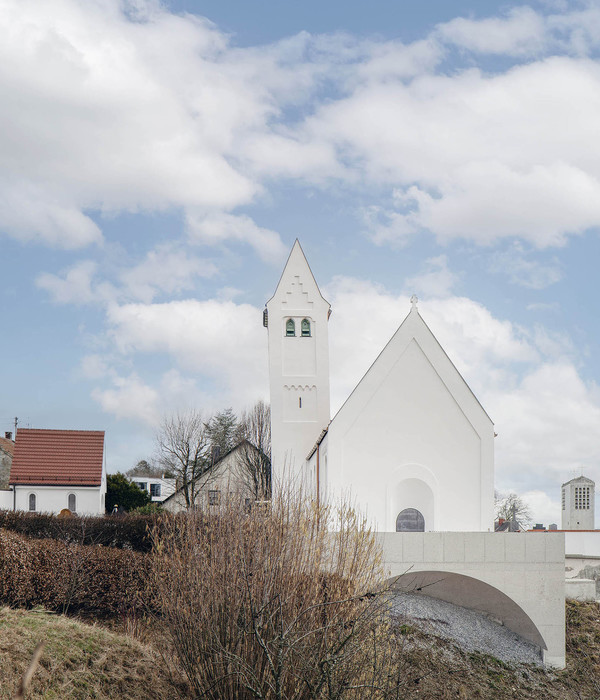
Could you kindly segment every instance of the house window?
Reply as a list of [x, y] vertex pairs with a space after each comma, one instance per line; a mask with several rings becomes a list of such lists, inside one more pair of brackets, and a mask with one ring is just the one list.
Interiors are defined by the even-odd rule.
[[288, 319], [286, 323], [286, 336], [291, 337], [289, 336], [294, 336], [296, 335], [295, 330], [295, 323], [293, 319]]
[[311, 336], [311, 332], [310, 321], [306, 318], [302, 320], [301, 325], [301, 333], [302, 337], [309, 337]]
[[151, 497], [160, 497], [161, 495], [161, 485], [156, 483], [151, 483], [150, 486], [150, 493]]
[[144, 491], [148, 490], [147, 489], [147, 482], [135, 482], [140, 489]]
[[220, 491], [218, 490], [209, 490], [208, 493], [208, 502], [210, 506], [217, 505], [219, 505], [220, 501]]
[[73, 513], [75, 513], [77, 509], [76, 506], [76, 495], [72, 493], [68, 495], [68, 509]]
[[36, 495], [32, 493], [30, 494], [29, 495], [29, 501], [28, 508], [29, 506], [29, 511], [33, 512], [36, 511]]

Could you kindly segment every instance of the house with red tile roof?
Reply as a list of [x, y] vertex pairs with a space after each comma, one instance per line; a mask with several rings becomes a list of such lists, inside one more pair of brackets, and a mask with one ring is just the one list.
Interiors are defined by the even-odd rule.
[[104, 465], [104, 431], [32, 429], [21, 428], [17, 431], [9, 482], [13, 490], [13, 509], [34, 512], [58, 513], [65, 508], [80, 515], [97, 515], [105, 513], [106, 475]]

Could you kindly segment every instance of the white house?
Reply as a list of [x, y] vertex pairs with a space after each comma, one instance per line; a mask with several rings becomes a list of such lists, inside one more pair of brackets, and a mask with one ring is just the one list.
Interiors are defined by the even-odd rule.
[[12, 489], [12, 509], [33, 512], [44, 512], [57, 514], [62, 510], [67, 509], [79, 515], [99, 515], [105, 513], [106, 476], [104, 466], [104, 431], [22, 429], [17, 432], [9, 482]]
[[[239, 499], [244, 506], [249, 507], [256, 501], [265, 498], [253, 477], [258, 465], [262, 465], [262, 460], [255, 458], [262, 456], [268, 464], [268, 458], [247, 440], [243, 440], [217, 460], [212, 467], [196, 479], [194, 486], [195, 497], [194, 508], [199, 509], [214, 509], [230, 498]], [[179, 512], [186, 509], [186, 501], [183, 489], [179, 488], [170, 496], [163, 501], [162, 507], [171, 512]]]
[[347, 495], [368, 515], [379, 531], [493, 531], [494, 425], [419, 313], [415, 296], [406, 318], [331, 422], [329, 411], [328, 303], [322, 296], [298, 241], [295, 242], [273, 298], [268, 301], [264, 324], [268, 326], [272, 432], [272, 460], [275, 483], [289, 477], [302, 478], [321, 500]]
[[136, 484], [140, 489], [148, 493], [153, 503], [161, 503], [175, 492], [176, 488], [176, 481], [174, 478], [156, 477], [141, 475], [136, 475], [130, 479], [132, 483]]

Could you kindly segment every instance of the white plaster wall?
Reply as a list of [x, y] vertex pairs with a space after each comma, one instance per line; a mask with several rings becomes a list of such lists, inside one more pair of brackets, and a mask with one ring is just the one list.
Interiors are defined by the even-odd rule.
[[565, 537], [565, 554], [570, 557], [578, 556], [600, 558], [600, 530], [596, 531], [568, 531], [564, 533]]
[[418, 314], [413, 310], [331, 423], [328, 435], [328, 490], [336, 497], [349, 493], [380, 531], [394, 531], [397, 514], [404, 508], [413, 507], [424, 513], [426, 530], [490, 530], [493, 526], [493, 424]]
[[[565, 626], [564, 533], [558, 532], [541, 536], [536, 533], [516, 533], [504, 534], [476, 532], [466, 533], [449, 532], [437, 533], [389, 533], [379, 533], [378, 538], [382, 546], [384, 565], [388, 576], [393, 577], [405, 574], [418, 578], [419, 572], [435, 571], [456, 573], [483, 581], [507, 596], [525, 613], [538, 631], [546, 645], [544, 659], [547, 664], [561, 668], [565, 666]], [[510, 628], [521, 634], [527, 629], [527, 620], [508, 607], [503, 610], [497, 606], [493, 611]], [[484, 610], [485, 601], [480, 599], [476, 605], [470, 600], [468, 581], [463, 586], [452, 591], [453, 598], [446, 596], [442, 598], [463, 606]], [[429, 586], [422, 592], [437, 597], [445, 596], [444, 591], [436, 595], [434, 586]]]
[[5, 510], [13, 510], [13, 493], [12, 489], [4, 489], [0, 491], [0, 509]]
[[[304, 472], [306, 458], [323, 428], [329, 423], [330, 415], [329, 382], [328, 319], [330, 306], [321, 294], [300, 246], [296, 240], [274, 296], [267, 302], [272, 444], [272, 466], [274, 487], [301, 477]], [[301, 337], [301, 320], [307, 318], [311, 325], [311, 337]], [[296, 337], [286, 337], [286, 321], [291, 318], [295, 321]]]
[[176, 488], [176, 480], [172, 478], [149, 477], [143, 476], [135, 476], [131, 478], [132, 482], [136, 483], [139, 488], [140, 483], [145, 483], [145, 490], [150, 496], [150, 484], [159, 484], [161, 487], [161, 496], [151, 497], [152, 503], [160, 503], [173, 494]]
[[15, 504], [16, 510], [29, 511], [29, 494], [35, 492], [37, 504], [36, 512], [42, 512], [58, 514], [63, 509], [68, 508], [68, 494], [73, 493], [76, 497], [77, 515], [99, 515], [104, 514], [104, 495], [101, 487], [71, 487], [49, 486], [23, 486], [16, 486]]

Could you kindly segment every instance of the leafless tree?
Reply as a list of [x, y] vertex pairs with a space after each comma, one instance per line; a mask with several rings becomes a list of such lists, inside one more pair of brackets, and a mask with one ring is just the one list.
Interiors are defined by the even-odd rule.
[[233, 499], [222, 504], [218, 511], [181, 513], [155, 534], [153, 581], [163, 626], [170, 639], [174, 656], [187, 677], [194, 696], [215, 700], [311, 700], [357, 700], [403, 698], [406, 687], [398, 657], [391, 658], [397, 647], [389, 623], [387, 595], [383, 587], [379, 547], [364, 521], [348, 508], [335, 511], [297, 494], [278, 494], [269, 507], [257, 508], [243, 515]]
[[190, 509], [194, 506], [197, 494], [201, 486], [199, 479], [210, 468], [209, 443], [206, 426], [206, 422], [200, 411], [191, 410], [184, 413], [178, 413], [164, 419], [156, 435], [157, 460], [164, 469], [174, 475], [184, 495], [186, 508]]
[[241, 472], [247, 479], [256, 500], [267, 499], [271, 497], [271, 419], [270, 406], [260, 399], [251, 409], [242, 412], [239, 423], [238, 437], [243, 441], [238, 452], [238, 459]]
[[532, 524], [532, 516], [528, 505], [523, 501], [521, 497], [514, 493], [510, 493], [506, 495], [500, 495], [495, 493], [495, 510], [497, 518], [501, 518], [517, 527], [520, 526], [526, 529]]

